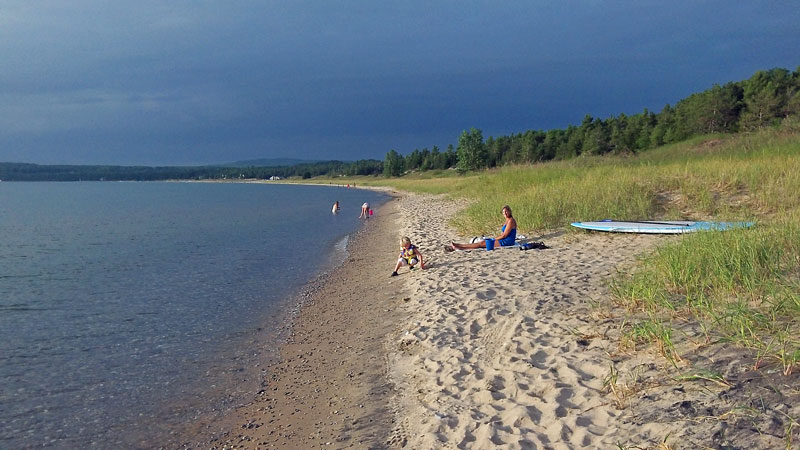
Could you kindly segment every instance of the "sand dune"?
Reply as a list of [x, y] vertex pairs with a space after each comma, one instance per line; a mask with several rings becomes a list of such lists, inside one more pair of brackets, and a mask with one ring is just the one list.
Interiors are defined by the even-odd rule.
[[[520, 251], [516, 249], [443, 252], [443, 244], [458, 237], [445, 221], [460, 205], [441, 198], [413, 195], [401, 199], [402, 233], [411, 237], [431, 263], [428, 271], [401, 272], [407, 298], [408, 322], [389, 338], [390, 376], [396, 387], [395, 405], [397, 424], [388, 441], [391, 446], [419, 449], [448, 448], [494, 449], [589, 448], [654, 447], [671, 438], [683, 448], [714, 444], [712, 437], [718, 423], [690, 422], [669, 410], [673, 404], [717, 396], [708, 386], [661, 388], [659, 401], [648, 402], [645, 386], [662, 384], [664, 359], [646, 352], [622, 355], [618, 348], [619, 321], [609, 318], [607, 281], [617, 268], [633, 265], [635, 256], [670, 238], [660, 236], [591, 234], [551, 236], [544, 239], [551, 249]], [[629, 399], [633, 404], [621, 405], [603, 382], [610, 376], [613, 362], [624, 376], [637, 375], [641, 396]], [[768, 448], [782, 441], [771, 436], [755, 442], [755, 448]], [[662, 414], [650, 414], [649, 421], [636, 418], [648, 412], [643, 407], [663, 408]], [[498, 228], [503, 220], [498, 210]]]

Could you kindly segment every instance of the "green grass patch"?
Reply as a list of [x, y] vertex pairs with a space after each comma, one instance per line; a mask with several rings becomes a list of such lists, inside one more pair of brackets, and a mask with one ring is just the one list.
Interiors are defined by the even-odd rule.
[[642, 344], [655, 345], [659, 353], [674, 364], [680, 361], [680, 357], [675, 348], [674, 342], [672, 337], [674, 332], [672, 327], [669, 323], [665, 323], [662, 318], [651, 316], [650, 318], [635, 324], [623, 335], [623, 344], [635, 350], [637, 345]]
[[730, 340], [741, 346], [753, 349], [758, 356], [756, 364], [770, 360], [780, 363], [785, 374], [795, 370], [800, 358], [800, 227], [795, 214], [772, 222], [765, 222], [752, 229], [742, 229], [725, 232], [704, 232], [684, 236], [677, 242], [663, 246], [643, 259], [639, 269], [629, 276], [618, 276], [612, 284], [613, 293], [632, 311], [647, 311], [652, 317], [687, 317], [701, 321], [708, 333], [719, 339]]

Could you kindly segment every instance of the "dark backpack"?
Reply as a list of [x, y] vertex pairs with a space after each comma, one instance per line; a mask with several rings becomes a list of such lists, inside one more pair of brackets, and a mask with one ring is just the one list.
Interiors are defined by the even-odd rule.
[[546, 249], [550, 247], [546, 246], [543, 242], [527, 242], [529, 243], [520, 244], [519, 248], [520, 250], [541, 249]]

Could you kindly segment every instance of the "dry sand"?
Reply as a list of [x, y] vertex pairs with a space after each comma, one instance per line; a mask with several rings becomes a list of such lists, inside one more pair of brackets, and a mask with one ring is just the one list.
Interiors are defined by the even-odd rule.
[[[296, 321], [290, 341], [282, 350], [282, 360], [270, 369], [265, 388], [252, 403], [190, 435], [179, 448], [405, 448], [416, 449], [463, 448], [475, 449], [648, 448], [786, 448], [786, 431], [800, 440], [790, 418], [800, 418], [798, 376], [785, 377], [773, 370], [753, 371], [745, 353], [725, 346], [700, 344], [680, 349], [686, 358], [675, 368], [653, 351], [629, 351], [618, 346], [624, 315], [611, 303], [607, 283], [611, 275], [634, 265], [635, 257], [674, 237], [596, 234], [531, 236], [552, 247], [545, 250], [498, 249], [445, 253], [442, 244], [459, 238], [446, 222], [462, 205], [439, 197], [408, 194], [385, 205], [351, 245], [352, 257], [312, 294]], [[396, 258], [400, 235], [408, 235], [421, 250], [430, 268], [411, 272], [401, 267], [400, 277], [388, 277]], [[699, 368], [718, 372], [726, 378], [724, 383], [701, 379], [679, 380], [677, 373], [695, 374]], [[698, 333], [687, 325], [683, 331], [693, 337]]]
[[[786, 428], [793, 426], [796, 446], [800, 401], [798, 376], [784, 377], [775, 369], [755, 373], [745, 352], [723, 345], [706, 345], [697, 329], [682, 327], [692, 345], [679, 348], [685, 359], [672, 368], [666, 359], [651, 351], [627, 352], [619, 348], [620, 329], [626, 324], [624, 314], [611, 302], [607, 281], [616, 271], [631, 268], [636, 256], [677, 237], [636, 235], [594, 234], [534, 236], [552, 248], [544, 250], [501, 249], [489, 252], [482, 250], [447, 253], [441, 249], [455, 235], [445, 221], [460, 205], [431, 197], [407, 196], [401, 206], [405, 214], [418, 217], [418, 223], [410, 222], [401, 230], [434, 259], [428, 272], [406, 275], [409, 319], [391, 341], [395, 346], [390, 358], [391, 378], [396, 387], [397, 424], [389, 443], [416, 449], [451, 448], [492, 449], [629, 448], [780, 448], [786, 445]], [[699, 378], [680, 380], [676, 376], [715, 373], [723, 375], [725, 383]], [[498, 228], [503, 222], [498, 209]]]

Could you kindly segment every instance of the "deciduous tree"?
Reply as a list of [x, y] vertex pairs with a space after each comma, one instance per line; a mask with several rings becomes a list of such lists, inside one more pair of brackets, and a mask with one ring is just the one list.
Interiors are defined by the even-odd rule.
[[460, 136], [457, 150], [458, 160], [458, 167], [462, 170], [475, 170], [485, 168], [488, 162], [488, 155], [483, 140], [482, 131], [473, 127], [469, 131], [465, 130]]

